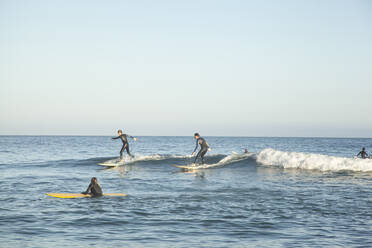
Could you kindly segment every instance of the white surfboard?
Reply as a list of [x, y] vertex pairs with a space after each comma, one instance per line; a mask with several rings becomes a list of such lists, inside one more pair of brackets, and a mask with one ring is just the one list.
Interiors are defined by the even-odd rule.
[[124, 164], [124, 161], [120, 161], [120, 159], [111, 159], [113, 160], [109, 160], [101, 163], [98, 163], [98, 165], [110, 167], [114, 167], [119, 166]]
[[211, 167], [215, 167], [217, 165], [215, 164], [209, 164], [211, 165], [205, 164], [191, 164], [187, 165], [172, 165], [175, 167], [180, 168], [184, 170], [195, 170], [206, 169]]

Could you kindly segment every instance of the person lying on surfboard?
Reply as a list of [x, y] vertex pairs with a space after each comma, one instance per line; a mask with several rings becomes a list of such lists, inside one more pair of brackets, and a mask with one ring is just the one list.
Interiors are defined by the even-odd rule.
[[130, 154], [129, 147], [129, 145], [127, 137], [131, 138], [135, 141], [137, 141], [137, 139], [136, 138], [126, 134], [123, 134], [122, 130], [117, 130], [118, 136], [114, 138], [111, 139], [115, 140], [113, 139], [118, 139], [120, 138], [123, 144], [121, 149], [120, 152], [120, 161], [122, 161], [123, 157], [123, 152], [125, 148], [127, 152], [127, 153], [130, 157], [134, 157]]
[[198, 147], [199, 144], [201, 148], [200, 150], [197, 154], [195, 158], [194, 163], [194, 165], [199, 157], [200, 157], [202, 161], [202, 164], [204, 164], [204, 157], [207, 152], [209, 148], [209, 146], [207, 142], [206, 142], [204, 138], [200, 137], [199, 133], [195, 133], [194, 136], [194, 137], [196, 140], [196, 146], [193, 152], [192, 153], [193, 156]]
[[83, 194], [89, 194], [95, 197], [101, 196], [103, 195], [102, 190], [100, 186], [96, 177], [92, 177], [91, 180], [91, 182], [88, 187], [86, 191], [84, 192], [81, 193]]

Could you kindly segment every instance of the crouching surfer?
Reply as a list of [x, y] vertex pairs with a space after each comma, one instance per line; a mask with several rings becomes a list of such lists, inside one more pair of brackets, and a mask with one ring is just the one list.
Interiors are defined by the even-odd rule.
[[194, 136], [194, 137], [196, 140], [196, 146], [193, 152], [192, 153], [193, 156], [198, 147], [199, 144], [201, 148], [197, 154], [195, 158], [194, 163], [194, 165], [199, 157], [200, 157], [202, 161], [202, 164], [204, 164], [204, 157], [208, 150], [209, 150], [209, 146], [207, 142], [206, 142], [204, 138], [200, 137], [199, 133], [195, 133]]
[[103, 195], [102, 190], [100, 186], [96, 177], [92, 177], [91, 180], [91, 182], [88, 187], [86, 191], [84, 192], [81, 193], [83, 194], [89, 194], [94, 197], [98, 197]]

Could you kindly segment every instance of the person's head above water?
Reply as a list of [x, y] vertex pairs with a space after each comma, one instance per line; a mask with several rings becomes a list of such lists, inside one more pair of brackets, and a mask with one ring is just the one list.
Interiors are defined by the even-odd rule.
[[96, 184], [98, 184], [98, 181], [96, 177], [92, 177], [91, 179], [91, 183]]
[[118, 130], [117, 133], [120, 135], [123, 133], [122, 130]]
[[362, 151], [365, 151], [365, 147], [364, 148], [363, 146]]
[[199, 133], [195, 133], [194, 136], [196, 139], [200, 137]]

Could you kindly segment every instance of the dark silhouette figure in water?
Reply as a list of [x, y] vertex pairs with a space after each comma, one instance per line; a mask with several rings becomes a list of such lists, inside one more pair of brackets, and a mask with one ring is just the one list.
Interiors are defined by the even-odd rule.
[[361, 158], [364, 159], [368, 158], [368, 155], [365, 150], [365, 146], [364, 148], [363, 146], [362, 151], [361, 151], [355, 156], [358, 157], [359, 157], [359, 154]]

